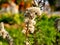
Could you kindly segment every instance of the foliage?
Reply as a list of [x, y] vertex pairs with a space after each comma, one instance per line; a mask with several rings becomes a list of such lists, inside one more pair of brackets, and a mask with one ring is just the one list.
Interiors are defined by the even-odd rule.
[[0, 16], [0, 22], [2, 22], [12, 24], [16, 24], [14, 23], [18, 24], [22, 23], [24, 19], [23, 16], [24, 18], [23, 14], [18, 15], [20, 14], [14, 14], [14, 15], [6, 13], [2, 14]]
[[[51, 16], [49, 19], [48, 16], [45, 14], [41, 14], [43, 15], [39, 17], [37, 16], [35, 20], [36, 20], [37, 24], [36, 22], [35, 28], [36, 26], [34, 34], [29, 34], [29, 39], [30, 45], [52, 45], [56, 44], [56, 39], [57, 29], [55, 29], [54, 24], [55, 24], [55, 20], [58, 18], [60, 18], [59, 16]], [[24, 34], [22, 32], [22, 28], [23, 30], [22, 26], [19, 26], [19, 28], [13, 28], [16, 26], [12, 27], [12, 26], [9, 28], [5, 27], [6, 31], [7, 30], [14, 40], [15, 45], [25, 45], [24, 42], [26, 39], [24, 38], [26, 38]], [[4, 15], [0, 15], [0, 23], [2, 21], [9, 24], [16, 24], [21, 25], [19, 24], [23, 25], [20, 23], [23, 23], [24, 19], [24, 15], [22, 14], [13, 14], [15, 15], [7, 14], [2, 14]], [[3, 39], [2, 38], [1, 36], [0, 39], [0, 45], [8, 45], [7, 41]], [[60, 33], [58, 33], [59, 38], [60, 37]]]
[[[31, 34], [31, 37], [30, 37], [31, 39], [30, 40], [31, 42], [30, 43], [31, 43], [31, 45], [55, 45], [56, 44], [56, 34], [57, 34], [57, 30], [54, 25], [55, 24], [55, 21], [57, 18], [60, 18], [59, 16], [52, 16], [49, 19], [48, 16], [44, 14], [42, 14], [42, 16], [41, 17], [38, 17], [36, 18], [36, 21], [37, 22], [35, 26], [36, 26], [36, 30], [35, 30], [36, 32], [33, 35]], [[59, 33], [58, 35], [60, 35]], [[59, 36], [60, 37], [60, 36]], [[33, 38], [33, 39], [32, 39]]]

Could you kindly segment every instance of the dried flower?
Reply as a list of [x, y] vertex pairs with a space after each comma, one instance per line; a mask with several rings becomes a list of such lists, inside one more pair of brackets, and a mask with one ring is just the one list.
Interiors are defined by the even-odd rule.
[[4, 37], [3, 38], [3, 39], [7, 39], [10, 45], [13, 45], [13, 40], [9, 34], [4, 28], [4, 23], [2, 21], [0, 24], [0, 36]]

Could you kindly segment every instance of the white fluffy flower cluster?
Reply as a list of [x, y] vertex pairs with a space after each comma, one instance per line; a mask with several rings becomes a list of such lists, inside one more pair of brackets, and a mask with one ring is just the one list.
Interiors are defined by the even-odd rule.
[[[42, 13], [43, 12], [39, 10], [41, 9], [37, 7], [30, 7], [29, 9], [28, 7], [25, 13], [25, 18], [24, 23], [26, 24], [24, 29], [22, 31], [25, 35], [26, 33], [27, 27], [28, 29], [30, 32], [30, 33], [34, 33], [36, 21], [35, 22], [36, 15], [39, 15], [39, 17]], [[29, 24], [27, 24], [27, 23], [28, 23]], [[28, 25], [28, 28], [27, 26]]]
[[32, 19], [25, 19], [25, 24], [26, 24], [24, 29], [22, 31], [25, 35], [27, 28], [27, 21], [28, 23], [28, 31], [29, 29], [30, 33], [34, 33], [36, 21], [34, 19], [30, 20]]
[[30, 32], [33, 33], [34, 33], [36, 21], [34, 20], [30, 20], [29, 27]]
[[37, 12], [37, 15], [41, 16], [39, 15], [41, 15], [43, 11], [39, 9], [41, 8], [38, 7], [29, 7], [31, 8], [27, 8], [27, 12], [30, 11], [30, 12], [35, 13], [35, 16]]
[[7, 39], [10, 45], [12, 45], [13, 41], [13, 40], [9, 34], [4, 28], [4, 23], [2, 21], [0, 24], [0, 36], [4, 37], [3, 38], [3, 39]]
[[4, 28], [3, 22], [1, 22], [0, 27], [0, 36], [1, 36], [5, 39], [6, 38], [6, 34], [8, 34], [8, 33]]

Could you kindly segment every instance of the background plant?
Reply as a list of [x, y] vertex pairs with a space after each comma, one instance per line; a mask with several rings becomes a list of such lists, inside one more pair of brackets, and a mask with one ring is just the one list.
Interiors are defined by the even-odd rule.
[[[34, 34], [30, 34], [29, 37], [29, 39], [30, 45], [55, 45], [56, 43], [56, 38], [57, 30], [54, 25], [55, 24], [55, 20], [58, 18], [60, 18], [60, 16], [55, 16], [57, 15], [53, 16], [53, 15], [50, 17], [47, 16], [49, 15], [43, 14], [39, 17], [37, 16], [35, 20], [36, 20], [37, 24], [36, 22], [35, 28], [36, 26]], [[24, 45], [24, 42], [26, 38], [24, 34], [22, 32], [23, 28], [22, 24], [24, 21], [24, 15], [22, 14], [17, 14], [13, 15], [9, 14], [3, 14], [1, 15], [0, 16], [0, 22], [5, 22], [3, 23], [8, 24], [9, 28], [8, 28], [6, 24], [5, 27], [5, 28], [13, 38], [14, 40], [15, 45]], [[3, 40], [1, 36], [0, 39], [0, 45], [8, 45], [7, 41], [4, 39]], [[60, 33], [58, 33], [59, 38], [60, 37]]]

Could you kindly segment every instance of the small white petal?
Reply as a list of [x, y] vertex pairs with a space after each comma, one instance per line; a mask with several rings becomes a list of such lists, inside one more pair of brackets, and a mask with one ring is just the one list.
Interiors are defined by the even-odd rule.
[[29, 28], [30, 32], [33, 33], [34, 33], [34, 28]]
[[29, 45], [29, 42], [26, 41], [26, 45]]
[[25, 35], [26, 31], [27, 30], [22, 30], [22, 34], [23, 32]]

